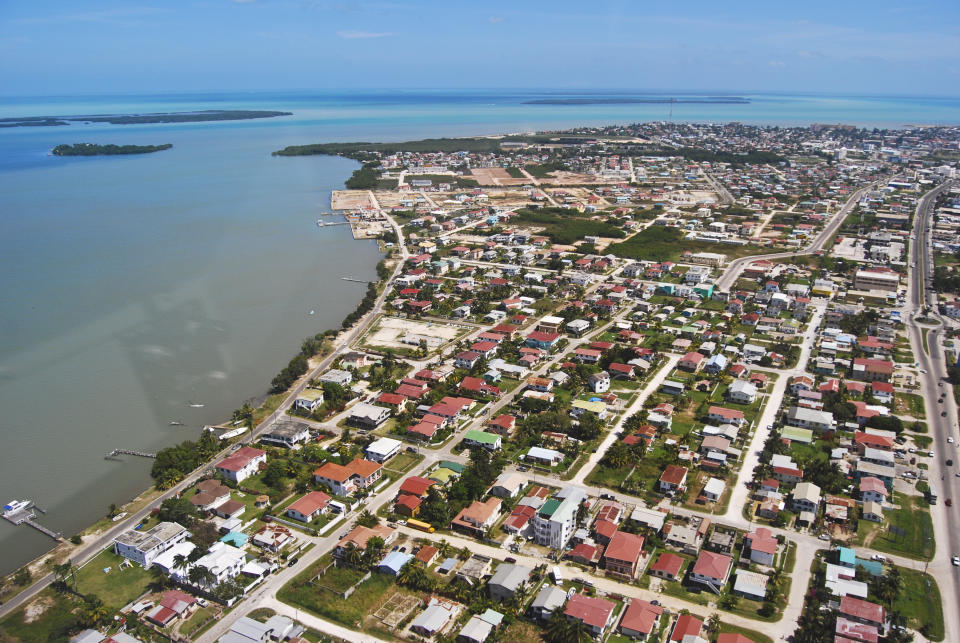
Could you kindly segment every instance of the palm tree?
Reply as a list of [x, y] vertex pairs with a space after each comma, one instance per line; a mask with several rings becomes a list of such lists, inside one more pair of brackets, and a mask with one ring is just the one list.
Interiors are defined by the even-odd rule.
[[357, 548], [355, 544], [351, 542], [347, 546], [344, 553], [343, 559], [350, 567], [358, 568], [361, 566], [363, 559], [362, 551]]
[[186, 555], [178, 554], [174, 556], [172, 568], [175, 570], [180, 570], [181, 572], [186, 570], [190, 563], [190, 562]]

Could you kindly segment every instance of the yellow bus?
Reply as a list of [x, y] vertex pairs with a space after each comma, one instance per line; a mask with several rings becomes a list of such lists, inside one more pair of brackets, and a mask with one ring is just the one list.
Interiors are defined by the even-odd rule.
[[407, 519], [407, 525], [416, 529], [424, 531], [428, 533], [433, 533], [436, 529], [428, 523], [414, 519]]

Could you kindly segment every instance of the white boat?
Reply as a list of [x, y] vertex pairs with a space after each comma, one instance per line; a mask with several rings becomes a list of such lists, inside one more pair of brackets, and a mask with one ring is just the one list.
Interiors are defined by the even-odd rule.
[[28, 500], [12, 500], [3, 506], [4, 513], [12, 513], [28, 509], [32, 503]]
[[190, 403], [187, 405], [191, 408], [204, 408], [205, 405], [204, 404], [194, 403]]

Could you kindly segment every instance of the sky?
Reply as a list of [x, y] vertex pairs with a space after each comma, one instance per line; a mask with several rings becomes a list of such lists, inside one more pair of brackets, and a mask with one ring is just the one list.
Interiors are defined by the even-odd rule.
[[0, 93], [10, 95], [168, 91], [239, 90], [510, 89], [754, 91], [892, 95], [956, 95], [960, 73], [960, 1], [910, 2], [880, 0], [780, 2], [746, 0], [699, 2], [520, 0], [447, 0], [434, 2], [335, 0], [0, 0]]

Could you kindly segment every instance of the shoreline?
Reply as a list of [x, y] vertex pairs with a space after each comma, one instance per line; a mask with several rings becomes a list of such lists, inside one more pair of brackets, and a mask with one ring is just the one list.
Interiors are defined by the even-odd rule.
[[[71, 558], [78, 549], [85, 549], [87, 539], [101, 536], [115, 528], [112, 519], [105, 515], [94, 520], [74, 534], [63, 536], [62, 540], [43, 553], [18, 566], [2, 576], [4, 589], [19, 588], [15, 593], [7, 594], [0, 593], [0, 612], [7, 612], [2, 608], [45, 578], [50, 564], [55, 564]], [[277, 393], [270, 391], [269, 380], [264, 390], [251, 398], [257, 403], [253, 411], [262, 410], [273, 395], [284, 395], [284, 403], [297, 387], [297, 382], [308, 381], [330, 356], [336, 352], [335, 348], [329, 352], [322, 350], [307, 360], [317, 360], [316, 365], [310, 364], [307, 374], [300, 377], [284, 391]], [[150, 486], [142, 489], [126, 502], [117, 505], [117, 514], [126, 513], [126, 519], [116, 525], [129, 522], [133, 514], [153, 503], [171, 489], [160, 489], [155, 479]], [[330, 328], [316, 332], [314, 337], [328, 339], [336, 346], [340, 338], [348, 336], [359, 326], [363, 324], [369, 311], [365, 311], [349, 326], [338, 329]], [[225, 443], [225, 449], [235, 443], [244, 443], [255, 433], [257, 428], [269, 422], [272, 416], [279, 412], [279, 408], [254, 425], [235, 442]], [[351, 229], [351, 235], [354, 241], [368, 241], [378, 236], [359, 236], [357, 222], [349, 219], [345, 210], [335, 210], [337, 214], [346, 217]], [[201, 464], [170, 488], [175, 488], [185, 480], [205, 469], [224, 453], [222, 448], [214, 458]], [[21, 569], [29, 569], [33, 577], [26, 586], [20, 587], [13, 582], [14, 577]], [[379, 260], [374, 264], [375, 268], [386, 262], [392, 254], [391, 250], [378, 243]], [[347, 318], [358, 314], [365, 304], [366, 297], [362, 296], [356, 307], [347, 314]], [[84, 563], [99, 554], [103, 548], [97, 548], [91, 552], [83, 552]], [[375, 281], [367, 282], [374, 285], [379, 292], [384, 279], [378, 277]], [[221, 427], [230, 423], [230, 419], [226, 418], [210, 426]], [[79, 545], [70, 541], [75, 536], [80, 536], [82, 540]], [[205, 429], [201, 429], [195, 438], [199, 438]], [[191, 437], [181, 437], [178, 441], [189, 440]], [[175, 443], [162, 448], [175, 447]]]

